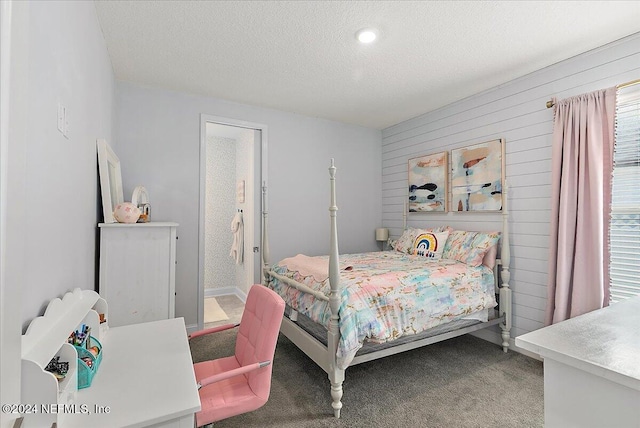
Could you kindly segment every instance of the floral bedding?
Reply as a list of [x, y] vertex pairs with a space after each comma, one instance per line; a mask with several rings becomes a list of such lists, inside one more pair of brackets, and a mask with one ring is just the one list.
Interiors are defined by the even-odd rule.
[[[435, 326], [463, 318], [470, 314], [496, 306], [493, 271], [483, 265], [473, 267], [458, 261], [448, 259], [432, 260], [395, 251], [340, 255], [341, 305], [339, 311], [341, 337], [337, 354], [339, 368], [346, 368], [366, 340], [378, 343], [390, 341], [405, 335], [417, 334]], [[274, 278], [269, 286], [282, 296], [289, 306], [310, 318], [314, 321], [328, 327], [330, 316], [329, 304], [310, 295], [299, 291]], [[304, 277], [297, 271], [288, 271], [285, 266], [277, 264], [272, 267], [275, 272], [293, 279], [327, 295], [330, 291], [329, 279], [317, 282], [312, 275]], [[318, 257], [328, 259], [327, 255]]]

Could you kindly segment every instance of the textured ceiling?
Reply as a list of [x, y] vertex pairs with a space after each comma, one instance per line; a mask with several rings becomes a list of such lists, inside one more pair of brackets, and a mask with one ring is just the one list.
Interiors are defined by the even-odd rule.
[[[640, 31], [640, 1], [299, 1], [96, 1], [96, 7], [117, 79], [152, 86], [197, 94], [381, 129], [427, 112], [615, 40]], [[374, 26], [380, 31], [380, 38], [372, 45], [359, 45], [353, 35], [359, 28]]]

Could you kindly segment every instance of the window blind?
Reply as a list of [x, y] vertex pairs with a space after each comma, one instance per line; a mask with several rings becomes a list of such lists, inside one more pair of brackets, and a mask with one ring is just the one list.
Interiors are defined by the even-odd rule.
[[615, 129], [614, 161], [612, 181], [612, 194], [610, 236], [610, 294], [612, 303], [640, 294], [640, 84], [618, 89], [617, 99]]

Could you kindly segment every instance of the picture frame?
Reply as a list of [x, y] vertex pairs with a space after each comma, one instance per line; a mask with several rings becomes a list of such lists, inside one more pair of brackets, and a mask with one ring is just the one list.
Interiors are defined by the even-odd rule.
[[120, 161], [106, 140], [98, 138], [97, 142], [98, 166], [99, 178], [101, 190], [104, 223], [116, 223], [113, 213], [116, 206], [124, 201]]
[[502, 210], [502, 192], [504, 185], [505, 157], [504, 149], [505, 145], [502, 138], [451, 150], [451, 212], [493, 212]]
[[409, 187], [408, 200], [408, 210], [410, 213], [447, 212], [448, 208], [448, 152], [444, 151], [438, 153], [412, 158], [408, 160], [408, 183]]

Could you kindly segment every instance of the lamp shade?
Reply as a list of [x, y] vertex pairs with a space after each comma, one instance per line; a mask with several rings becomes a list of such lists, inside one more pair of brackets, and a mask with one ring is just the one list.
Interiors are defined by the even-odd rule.
[[376, 231], [376, 241], [387, 241], [389, 237], [389, 230], [386, 228], [377, 228]]

